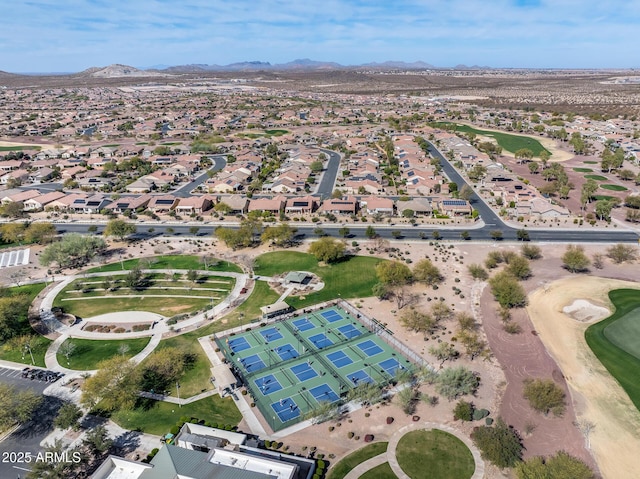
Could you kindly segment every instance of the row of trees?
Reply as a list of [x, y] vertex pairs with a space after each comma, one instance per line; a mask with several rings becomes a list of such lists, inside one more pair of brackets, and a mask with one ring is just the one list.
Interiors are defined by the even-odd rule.
[[3, 242], [8, 243], [16, 243], [20, 244], [24, 242], [27, 243], [47, 244], [53, 241], [57, 234], [56, 230], [53, 224], [48, 222], [40, 222], [26, 223], [13, 222], [0, 225], [0, 237]]

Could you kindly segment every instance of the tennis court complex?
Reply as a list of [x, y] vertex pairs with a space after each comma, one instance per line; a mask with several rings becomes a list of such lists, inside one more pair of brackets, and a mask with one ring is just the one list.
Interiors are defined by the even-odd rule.
[[400, 371], [414, 368], [411, 362], [349, 313], [337, 306], [300, 314], [295, 317], [225, 337], [217, 337], [216, 342], [230, 364], [234, 373], [248, 389], [256, 405], [272, 429], [276, 431], [300, 421], [308, 412], [317, 408], [323, 402], [335, 403], [343, 400], [351, 389], [362, 383], [389, 384]]

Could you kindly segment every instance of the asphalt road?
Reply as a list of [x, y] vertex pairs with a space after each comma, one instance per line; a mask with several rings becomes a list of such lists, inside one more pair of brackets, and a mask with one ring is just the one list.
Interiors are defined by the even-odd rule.
[[[39, 444], [53, 429], [53, 422], [62, 403], [60, 399], [49, 396], [43, 396], [43, 401], [34, 414], [32, 420], [22, 425], [0, 443], [0, 478], [10, 478], [25, 477], [29, 469], [28, 457], [30, 453], [34, 457], [43, 449]], [[12, 385], [22, 390], [30, 390], [41, 394], [49, 383], [21, 378], [21, 371], [5, 368], [0, 368], [0, 382]]]
[[225, 155], [208, 155], [213, 163], [212, 167], [205, 171], [192, 181], [184, 185], [172, 192], [173, 195], [184, 198], [191, 196], [191, 192], [204, 182], [209, 178], [209, 172], [216, 172], [224, 168], [227, 163]]
[[315, 196], [319, 196], [323, 199], [331, 197], [339, 170], [341, 157], [339, 154], [331, 150], [321, 149], [328, 157], [327, 166], [322, 175], [321, 181], [314, 195]]

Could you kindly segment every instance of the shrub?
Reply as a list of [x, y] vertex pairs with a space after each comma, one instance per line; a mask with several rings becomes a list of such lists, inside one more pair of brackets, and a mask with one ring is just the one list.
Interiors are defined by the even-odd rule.
[[473, 404], [471, 402], [460, 400], [454, 408], [453, 412], [454, 420], [471, 421], [475, 413]]
[[394, 422], [394, 418], [392, 417], [387, 417], [386, 420], [386, 424], [392, 424]]
[[364, 442], [372, 442], [374, 439], [374, 435], [370, 434], [366, 434], [364, 438]]
[[355, 436], [355, 433], [351, 431], [349, 432], [348, 432], [347, 436], [350, 440], [351, 439]]
[[489, 416], [490, 412], [486, 409], [477, 409], [473, 411], [473, 413], [472, 417], [474, 421], [477, 421], [483, 419], [488, 416]]

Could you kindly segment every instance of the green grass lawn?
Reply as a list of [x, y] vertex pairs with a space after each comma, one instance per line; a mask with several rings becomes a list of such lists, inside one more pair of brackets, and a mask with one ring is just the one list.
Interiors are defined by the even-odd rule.
[[605, 200], [609, 201], [615, 199], [615, 197], [608, 195], [595, 195], [591, 198], [596, 201], [601, 200]]
[[103, 360], [108, 359], [120, 353], [121, 346], [126, 345], [128, 351], [123, 355], [128, 358], [135, 356], [149, 343], [150, 337], [143, 338], [120, 340], [93, 340], [73, 338], [67, 339], [65, 342], [73, 343], [76, 347], [75, 351], [70, 356], [68, 365], [66, 357], [59, 353], [57, 355], [58, 362], [63, 366], [76, 370], [92, 370], [96, 369], [99, 362]]
[[350, 454], [331, 467], [327, 475], [327, 479], [342, 479], [355, 467], [365, 461], [383, 453], [387, 451], [388, 442], [376, 442], [368, 445]]
[[[44, 357], [51, 340], [37, 334], [31, 327], [28, 320], [28, 307], [24, 311], [20, 311], [17, 318], [15, 336], [32, 335], [33, 338], [30, 344], [34, 360], [36, 366], [45, 367]], [[6, 288], [2, 291], [1, 296], [11, 296], [23, 294], [27, 296], [29, 306], [35, 298], [47, 285], [44, 283], [31, 284], [18, 287]], [[0, 342], [0, 359], [10, 361], [21, 363], [32, 366], [31, 355], [27, 353], [24, 358], [22, 350], [10, 349], [6, 342]]]
[[640, 306], [629, 312], [614, 322], [608, 325], [604, 330], [604, 335], [610, 342], [637, 358], [640, 359]]
[[620, 185], [610, 184], [602, 184], [601, 183], [600, 188], [612, 191], [626, 191], [629, 190], [625, 187]]
[[30, 150], [41, 150], [40, 146], [15, 145], [17, 146], [0, 146], [0, 152]]
[[278, 251], [263, 254], [257, 258], [255, 269], [256, 274], [268, 276], [285, 272], [298, 270], [307, 271], [317, 274], [326, 285], [321, 291], [306, 295], [304, 299], [294, 296], [289, 296], [285, 299], [291, 306], [298, 308], [328, 300], [340, 297], [345, 298], [367, 297], [372, 295], [371, 289], [377, 282], [375, 267], [383, 259], [361, 256], [353, 256], [332, 265], [320, 266], [314, 256], [306, 253], [286, 251]]
[[265, 132], [267, 135], [276, 136], [282, 136], [288, 133], [289, 133], [289, 131], [284, 129], [267, 129], [269, 130], [265, 130]]
[[591, 174], [593, 175], [585, 175], [583, 176], [587, 179], [592, 179], [596, 181], [607, 181], [608, 179], [608, 178], [601, 175]]
[[[205, 270], [204, 265], [201, 260], [201, 257], [193, 255], [166, 255], [143, 258], [150, 262], [149, 269]], [[129, 270], [138, 265], [141, 258], [135, 258], [119, 262], [111, 263], [106, 265], [90, 269], [87, 272], [91, 273], [96, 272], [103, 272]], [[242, 269], [233, 263], [217, 259], [217, 264], [209, 266], [206, 270], [211, 271], [216, 271], [242, 273]]]
[[[169, 317], [178, 314], [201, 310], [208, 306], [217, 304], [225, 298], [234, 287], [235, 279], [220, 277], [203, 277], [200, 282], [194, 283], [181, 279], [174, 281], [168, 278], [163, 274], [147, 275], [148, 286], [139, 290], [133, 290], [124, 285], [125, 276], [115, 274], [109, 279], [116, 288], [112, 291], [104, 291], [102, 283], [105, 277], [83, 278], [76, 280], [63, 289], [54, 300], [54, 306], [61, 307], [67, 312], [82, 318], [90, 317], [115, 311], [151, 311]], [[78, 291], [80, 283], [85, 291]]]
[[471, 126], [446, 122], [436, 122], [431, 125], [437, 126], [456, 125], [456, 131], [466, 133], [474, 133], [479, 135], [493, 137], [504, 150], [514, 153], [518, 150], [525, 148], [531, 150], [534, 154], [534, 156], [539, 156], [542, 151], [546, 151], [550, 154], [542, 145], [538, 140], [529, 137], [493, 131], [482, 130], [471, 127]]
[[409, 432], [400, 439], [396, 451], [396, 455], [399, 465], [406, 474], [413, 479], [424, 478], [427, 470], [429, 479], [470, 479], [474, 472], [475, 464], [471, 452], [463, 442], [456, 437], [446, 432], [435, 429], [430, 431], [421, 430]]
[[208, 422], [236, 426], [242, 418], [231, 397], [222, 399], [217, 395], [215, 395], [181, 407], [176, 404], [159, 401], [142, 401], [145, 406], [139, 406], [132, 410], [120, 410], [113, 413], [110, 418], [124, 429], [136, 430], [155, 435], [165, 435], [183, 416], [197, 418]]
[[589, 168], [583, 168], [575, 167], [574, 166], [573, 171], [584, 173], [588, 173], [593, 172], [593, 169]]
[[397, 479], [397, 476], [396, 476], [388, 462], [387, 462], [375, 467], [361, 475], [359, 479]]
[[[211, 364], [197, 340], [203, 334], [200, 334], [196, 337], [189, 335], [181, 335], [161, 341], [155, 351], [160, 351], [163, 349], [173, 347], [183, 351], [187, 351], [196, 355], [196, 359], [191, 368], [185, 371], [179, 380], [181, 397], [185, 398], [193, 396], [205, 391], [214, 388], [210, 382], [211, 372]], [[171, 394], [176, 395], [175, 389]]]
[[596, 161], [590, 160], [587, 160], [583, 161], [583, 163], [588, 164], [597, 164], [600, 162]]
[[[620, 384], [627, 393], [638, 410], [640, 410], [640, 383], [637, 379], [640, 368], [640, 359], [635, 355], [631, 354], [612, 343], [608, 337], [608, 329], [612, 326], [612, 332], [616, 331], [614, 323], [631, 315], [637, 315], [640, 304], [640, 291], [632, 289], [621, 289], [609, 291], [609, 297], [615, 308], [614, 314], [607, 318], [590, 326], [585, 333], [586, 342], [594, 353], [610, 373]], [[640, 339], [636, 336], [621, 340], [626, 344], [627, 348], [637, 352], [640, 351]]]

